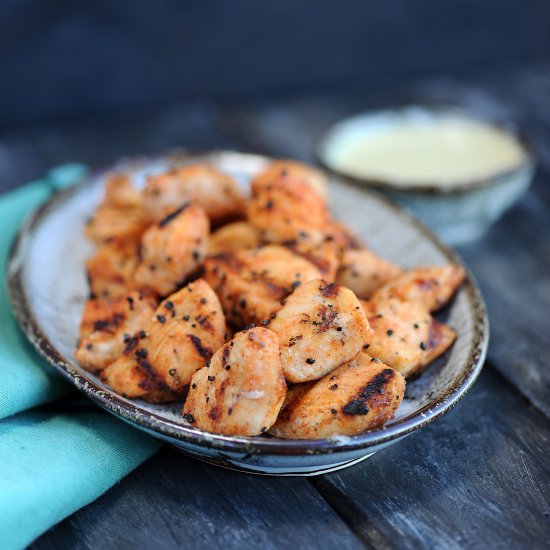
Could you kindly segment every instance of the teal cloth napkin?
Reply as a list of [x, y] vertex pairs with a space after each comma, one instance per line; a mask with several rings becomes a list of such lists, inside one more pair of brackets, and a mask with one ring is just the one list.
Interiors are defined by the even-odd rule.
[[[23, 548], [51, 526], [93, 500], [148, 458], [160, 447], [160, 442], [128, 426], [97, 408], [84, 399], [75, 404], [71, 386], [37, 355], [18, 328], [8, 301], [6, 281], [2, 275], [0, 290], [0, 523], [0, 545], [3, 550]], [[79, 165], [67, 165], [51, 171], [45, 179], [27, 185], [13, 192], [0, 196], [0, 273], [5, 274], [10, 246], [22, 219], [48, 197], [56, 189], [71, 185], [83, 175], [85, 168]], [[66, 400], [35, 410], [27, 410], [64, 397]], [[69, 398], [70, 406], [64, 405]]]

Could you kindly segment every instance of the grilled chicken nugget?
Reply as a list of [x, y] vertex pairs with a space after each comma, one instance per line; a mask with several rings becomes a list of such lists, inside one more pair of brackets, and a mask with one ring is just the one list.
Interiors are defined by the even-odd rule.
[[308, 238], [299, 238], [293, 241], [288, 241], [283, 244], [296, 253], [306, 258], [318, 267], [324, 280], [331, 282], [336, 280], [338, 271], [346, 251], [351, 249], [358, 248], [361, 246], [356, 237], [350, 233], [348, 229], [342, 224], [333, 220], [328, 220], [322, 231], [323, 235], [323, 239], [320, 243]]
[[261, 242], [260, 236], [257, 230], [249, 223], [241, 221], [242, 222], [236, 222], [223, 226], [211, 234], [208, 243], [208, 255], [217, 255], [244, 249], [251, 249], [260, 246]]
[[307, 185], [319, 195], [325, 199], [327, 195], [327, 183], [325, 175], [321, 171], [303, 163], [291, 160], [282, 159], [272, 162], [266, 169], [253, 179], [251, 186], [253, 191], [277, 181], [280, 178], [288, 177], [299, 180]]
[[318, 379], [353, 357], [370, 341], [371, 329], [359, 301], [352, 291], [340, 285], [317, 279], [301, 285], [286, 300], [284, 305], [276, 314], [269, 326], [279, 337], [281, 348], [281, 357], [286, 379], [293, 383], [304, 382]]
[[209, 221], [203, 209], [192, 203], [186, 203], [168, 214], [159, 222], [149, 227], [142, 237], [140, 253], [141, 260], [134, 274], [135, 281], [142, 287], [147, 288], [163, 296], [175, 291], [184, 281], [188, 275], [192, 273], [198, 268], [206, 254], [209, 229]]
[[376, 301], [383, 297], [393, 296], [405, 301], [420, 301], [431, 311], [435, 311], [446, 305], [463, 281], [465, 277], [465, 270], [459, 265], [447, 265], [445, 266], [431, 266], [414, 268], [391, 280], [372, 295], [372, 300]]
[[291, 241], [306, 241], [312, 244], [320, 244], [324, 239], [324, 229], [329, 220], [329, 215], [325, 200], [300, 179], [288, 177], [279, 177], [271, 183], [253, 188], [251, 197], [247, 206], [247, 219], [260, 233], [263, 241], [274, 243], [283, 243]]
[[340, 267], [336, 278], [337, 282], [349, 288], [360, 298], [368, 298], [378, 289], [393, 279], [400, 275], [403, 271], [399, 266], [379, 257], [371, 251], [365, 248], [358, 249], [350, 249], [344, 252], [342, 258]]
[[365, 353], [361, 352], [348, 362], [342, 365], [318, 381], [299, 385], [289, 388], [287, 397], [276, 422], [269, 432], [276, 437], [298, 439], [316, 439], [339, 435], [353, 436], [382, 426], [393, 417], [404, 396], [405, 380], [401, 374]]
[[120, 241], [129, 242], [137, 242], [147, 226], [147, 222], [143, 217], [141, 208], [143, 199], [142, 193], [133, 187], [128, 177], [121, 174], [114, 174], [106, 182], [104, 199], [85, 227], [85, 233], [88, 238], [99, 244], [106, 242]]
[[333, 239], [326, 239], [319, 244], [313, 244], [306, 242], [293, 242], [286, 245], [289, 249], [305, 258], [318, 268], [323, 279], [331, 282], [335, 280], [338, 269], [340, 264], [340, 260], [342, 252], [340, 247]]
[[137, 244], [113, 242], [100, 245], [93, 256], [86, 261], [86, 270], [92, 296], [101, 298], [112, 299], [123, 297], [132, 290], [140, 288], [133, 277], [138, 262], [137, 253]]
[[121, 355], [132, 335], [148, 322], [157, 307], [157, 303], [154, 298], [136, 291], [134, 291], [121, 298], [112, 301], [100, 298], [96, 299], [91, 299], [86, 302], [80, 327], [80, 341], [74, 356], [80, 365], [91, 371], [96, 371], [104, 369]]
[[208, 165], [196, 164], [172, 169], [159, 175], [149, 176], [144, 192], [144, 213], [151, 222], [160, 220], [164, 216], [166, 211], [172, 209], [185, 202], [192, 202], [203, 208], [214, 226], [243, 216], [244, 210], [244, 201], [234, 179], [228, 175], [223, 173]]
[[226, 339], [226, 328], [225, 321], [218, 298], [208, 284], [201, 278], [167, 298], [160, 304], [152, 318], [133, 337], [127, 344], [122, 356], [102, 372], [102, 380], [117, 392], [131, 398], [141, 398], [153, 402], [167, 401], [178, 397], [189, 383], [195, 371], [201, 368]]
[[313, 264], [283, 247], [275, 245], [270, 245], [252, 250], [244, 250], [205, 259], [205, 279], [210, 283], [217, 293], [228, 318], [236, 327], [243, 327], [251, 323], [256, 323], [269, 318], [281, 307], [281, 300], [290, 294], [300, 284], [320, 277], [320, 272]]
[[368, 352], [407, 377], [418, 374], [430, 363], [445, 352], [455, 342], [456, 334], [450, 327], [434, 320], [425, 306], [420, 302], [405, 302], [396, 298], [389, 297], [379, 299], [373, 302], [361, 302], [373, 332]]
[[236, 334], [233, 340], [223, 345], [216, 353], [208, 365], [194, 374], [183, 412], [183, 418], [193, 425], [206, 431], [231, 435], [257, 435], [269, 429], [275, 421], [283, 403], [286, 392], [286, 386], [279, 354], [278, 338], [272, 331], [259, 327]]

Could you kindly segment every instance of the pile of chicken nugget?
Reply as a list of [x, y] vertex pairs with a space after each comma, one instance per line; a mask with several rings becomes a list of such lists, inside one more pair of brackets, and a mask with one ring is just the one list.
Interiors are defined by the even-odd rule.
[[461, 266], [425, 266], [407, 270], [376, 255], [342, 224], [334, 220], [328, 208], [326, 176], [318, 170], [296, 161], [274, 161], [251, 181], [249, 198], [244, 196], [233, 177], [205, 164], [187, 165], [149, 176], [143, 189], [135, 188], [130, 176], [115, 172], [107, 178], [103, 200], [86, 226], [86, 235], [98, 246], [86, 265], [91, 292], [84, 309], [75, 357], [82, 367], [96, 374], [118, 394], [155, 403], [183, 402], [182, 421], [207, 432], [252, 436], [268, 433], [279, 438], [314, 439], [342, 435], [350, 436], [381, 427], [392, 418], [404, 397], [405, 379], [417, 375], [455, 342], [455, 331], [431, 316], [449, 301], [465, 277]]

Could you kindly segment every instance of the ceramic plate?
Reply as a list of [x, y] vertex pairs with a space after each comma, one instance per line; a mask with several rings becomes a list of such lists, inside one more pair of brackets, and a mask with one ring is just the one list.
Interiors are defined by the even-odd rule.
[[[78, 336], [79, 320], [89, 291], [84, 268], [85, 259], [93, 252], [93, 245], [83, 236], [83, 227], [101, 199], [105, 173], [114, 169], [129, 173], [137, 184], [142, 185], [146, 174], [163, 171], [169, 166], [205, 161], [233, 175], [246, 192], [251, 177], [265, 167], [270, 158], [232, 152], [187, 153], [177, 152], [156, 157], [123, 160], [103, 171], [90, 176], [80, 185], [56, 194], [25, 222], [13, 246], [9, 269], [9, 286], [14, 311], [24, 331], [41, 354], [66, 378], [100, 406], [129, 423], [169, 443], [193, 456], [215, 464], [254, 473], [293, 475], [320, 473], [351, 465], [421, 428], [450, 409], [473, 384], [482, 366], [488, 342], [488, 325], [483, 301], [471, 274], [451, 304], [440, 316], [459, 333], [455, 345], [420, 377], [407, 385], [406, 396], [394, 419], [383, 428], [352, 437], [341, 436], [320, 440], [281, 440], [268, 436], [254, 437], [235, 437], [206, 433], [185, 423], [181, 418], [182, 403], [155, 405], [122, 397], [113, 392], [96, 377], [78, 366], [73, 356]], [[460, 263], [460, 259], [438, 242], [435, 237], [408, 214], [376, 194], [350, 186], [331, 175], [329, 185], [332, 209], [336, 217], [350, 225], [376, 252], [406, 267], [428, 264]]]

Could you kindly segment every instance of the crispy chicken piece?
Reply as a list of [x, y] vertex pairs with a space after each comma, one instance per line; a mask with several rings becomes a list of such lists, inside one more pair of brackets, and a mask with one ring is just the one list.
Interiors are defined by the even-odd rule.
[[247, 210], [247, 216], [250, 223], [259, 230], [263, 241], [274, 243], [298, 242], [307, 241], [312, 245], [321, 243], [325, 237], [324, 231], [329, 220], [329, 215], [325, 200], [300, 179], [287, 176], [280, 176], [271, 183], [252, 188], [252, 196], [248, 203]]
[[294, 179], [300, 180], [307, 185], [319, 195], [325, 199], [327, 195], [327, 181], [323, 172], [303, 163], [291, 160], [277, 160], [270, 164], [267, 169], [254, 178], [251, 184], [253, 191], [272, 183], [280, 178], [288, 177]]
[[342, 365], [318, 381], [291, 387], [277, 421], [269, 432], [273, 435], [281, 438], [304, 439], [318, 439], [339, 435], [354, 436], [369, 430], [380, 428], [393, 417], [404, 396], [405, 380], [401, 374], [365, 353], [361, 352], [348, 362]]
[[185, 202], [191, 201], [203, 208], [210, 219], [212, 225], [216, 226], [228, 221], [242, 217], [244, 210], [244, 201], [234, 179], [210, 166], [197, 164], [172, 169], [159, 175], [149, 176], [144, 192], [145, 197], [144, 210], [147, 218], [151, 221], [158, 221], [165, 215], [167, 211], [172, 210]]
[[194, 374], [183, 412], [184, 419], [196, 427], [211, 432], [233, 435], [258, 435], [268, 430], [277, 418], [286, 393], [286, 386], [279, 354], [278, 338], [272, 331], [258, 327], [236, 334], [233, 340], [223, 345], [216, 353], [207, 367]]
[[268, 326], [279, 336], [284, 373], [287, 380], [293, 383], [304, 382], [319, 379], [346, 361], [350, 360], [370, 341], [371, 333], [368, 322], [358, 300], [351, 290], [334, 283], [327, 283], [320, 278], [301, 285], [286, 300], [284, 305], [276, 314]]
[[260, 246], [261, 242], [259, 233], [252, 225], [247, 222], [242, 221], [232, 223], [221, 227], [210, 235], [208, 246], [208, 255], [217, 255], [244, 249], [251, 249]]
[[376, 290], [401, 274], [403, 271], [399, 266], [379, 257], [371, 251], [365, 248], [358, 249], [349, 249], [343, 253], [341, 264], [336, 278], [337, 282], [351, 289], [359, 298], [369, 298]]
[[456, 336], [455, 332], [445, 324], [435, 321], [428, 310], [422, 303], [417, 301], [405, 302], [397, 298], [388, 297], [369, 302], [362, 302], [363, 308], [373, 331], [368, 352], [405, 376], [417, 375], [430, 363], [445, 352], [454, 343]]
[[141, 208], [144, 198], [141, 191], [134, 187], [130, 179], [127, 175], [119, 173], [115, 173], [108, 177], [105, 185], [104, 204], [116, 207], [125, 208]]
[[202, 208], [192, 203], [187, 203], [169, 214], [158, 223], [151, 226], [142, 237], [141, 246], [141, 261], [136, 270], [134, 276], [135, 281], [144, 288], [148, 288], [161, 295], [165, 296], [176, 290], [185, 281], [186, 277], [196, 271], [206, 254], [209, 229], [209, 220]]
[[229, 320], [238, 327], [243, 327], [251, 323], [256, 323], [269, 318], [281, 307], [281, 301], [301, 284], [320, 277], [319, 270], [307, 260], [291, 252], [287, 248], [275, 245], [269, 245], [253, 250], [242, 250], [235, 253], [206, 258], [205, 263], [205, 279], [210, 283], [217, 293]]
[[333, 220], [328, 220], [326, 225], [323, 230], [324, 239], [320, 242], [316, 242], [311, 239], [299, 239], [294, 241], [286, 242], [284, 244], [296, 253], [301, 255], [318, 267], [324, 280], [332, 282], [336, 280], [338, 270], [341, 264], [344, 253], [348, 250], [359, 248], [361, 245], [357, 238], [342, 224]]
[[395, 278], [379, 289], [372, 295], [372, 300], [376, 301], [383, 297], [394, 296], [406, 301], [420, 301], [431, 311], [435, 311], [446, 305], [463, 281], [465, 277], [465, 269], [457, 265], [446, 265], [444, 266], [431, 266], [414, 268]]
[[78, 347], [75, 353], [75, 358], [81, 366], [92, 372], [104, 369], [121, 355], [132, 335], [147, 323], [152, 316], [157, 306], [157, 302], [152, 296], [134, 291], [121, 298], [111, 301], [104, 299], [91, 299], [86, 302], [80, 328], [80, 339]]
[[128, 177], [121, 174], [114, 174], [106, 182], [104, 199], [86, 226], [85, 231], [86, 236], [97, 243], [114, 242], [112, 241], [137, 242], [148, 224], [143, 218], [141, 208], [143, 200], [143, 194], [133, 187]]
[[94, 255], [85, 262], [92, 297], [96, 297], [112, 299], [123, 297], [131, 290], [140, 288], [135, 282], [133, 276], [137, 263], [137, 245], [133, 243], [125, 243], [114, 242], [100, 245]]
[[172, 400], [181, 395], [196, 370], [200, 369], [226, 339], [226, 328], [225, 321], [218, 298], [208, 284], [203, 279], [198, 279], [167, 298], [160, 304], [152, 318], [128, 342], [121, 357], [100, 373], [102, 380], [118, 393], [129, 398], [142, 398], [151, 402], [162, 402]]
[[363, 248], [364, 245], [358, 237], [347, 227], [342, 223], [331, 219], [325, 229], [326, 239], [329, 240], [333, 240], [343, 252], [350, 249], [356, 249]]
[[323, 279], [327, 281], [334, 281], [340, 264], [340, 260], [342, 252], [340, 247], [337, 243], [330, 239], [325, 239], [322, 243], [313, 245], [307, 242], [296, 242], [288, 243], [287, 247], [294, 252], [305, 258], [317, 267]]

